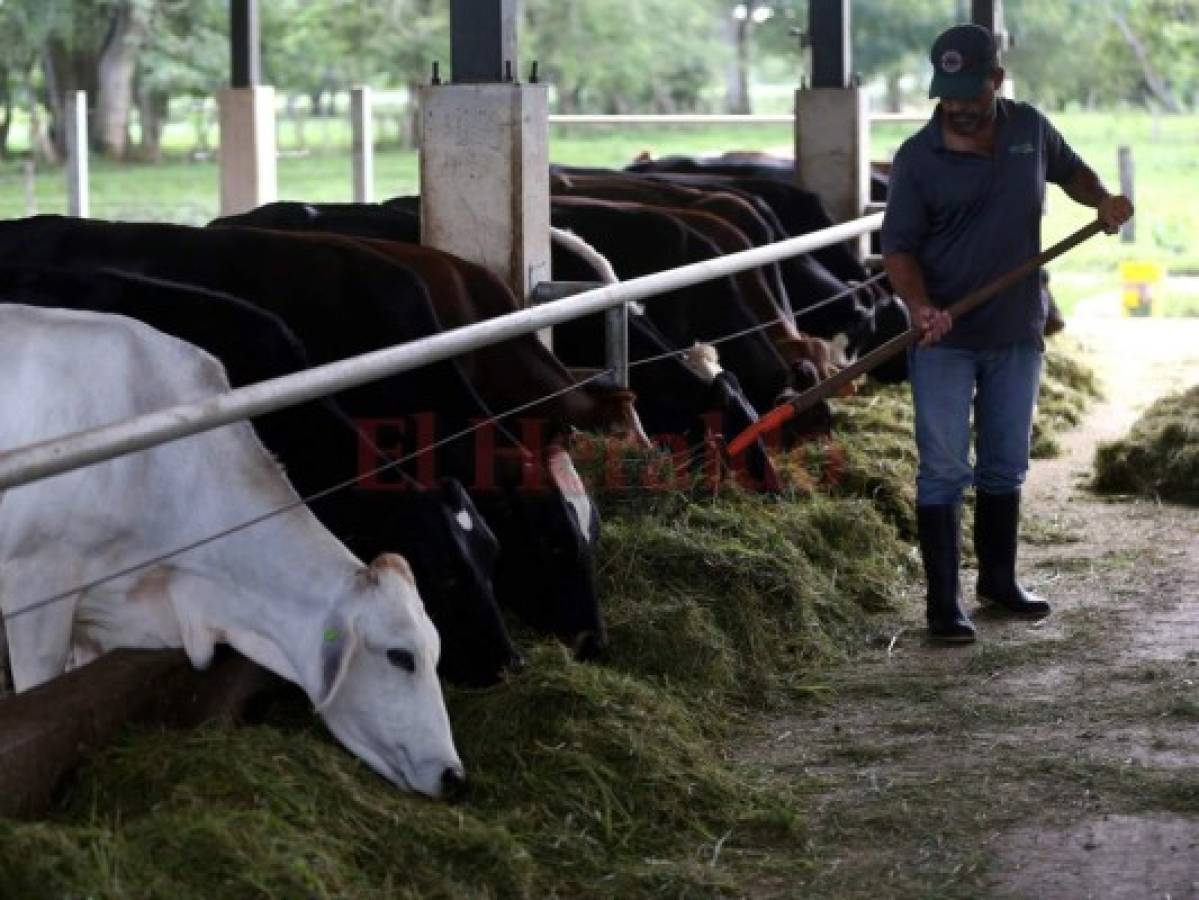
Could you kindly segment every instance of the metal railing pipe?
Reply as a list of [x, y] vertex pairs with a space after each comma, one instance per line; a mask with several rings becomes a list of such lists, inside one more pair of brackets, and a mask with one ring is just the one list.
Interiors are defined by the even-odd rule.
[[[727, 124], [750, 125], [793, 125], [795, 120], [794, 114], [624, 114], [604, 115], [582, 114], [556, 114], [549, 116], [550, 125], [710, 125]], [[930, 113], [872, 113], [867, 118], [873, 123], [927, 123]]]
[[548, 116], [551, 125], [594, 125], [605, 124], [618, 125], [641, 124], [680, 125], [733, 124], [794, 124], [794, 116], [790, 114], [767, 115], [737, 114], [629, 114], [603, 115], [578, 114], [557, 114]]
[[809, 252], [868, 233], [881, 227], [882, 214], [876, 214], [784, 241], [621, 282], [395, 346], [332, 363], [67, 436], [0, 453], [0, 491], [239, 421], [319, 398], [367, 383], [613, 308]]
[[876, 123], [881, 124], [888, 123], [911, 124], [922, 124], [928, 122], [932, 114], [931, 111], [923, 114], [895, 113], [875, 113], [868, 116], [871, 123]]

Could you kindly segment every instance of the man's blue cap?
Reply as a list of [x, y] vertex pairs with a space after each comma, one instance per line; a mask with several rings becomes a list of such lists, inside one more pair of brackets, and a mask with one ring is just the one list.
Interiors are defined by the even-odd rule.
[[968, 24], [953, 27], [941, 34], [934, 42], [930, 56], [935, 71], [929, 89], [929, 97], [962, 100], [976, 99], [982, 92], [984, 82], [998, 64], [996, 43], [990, 31], [980, 25]]

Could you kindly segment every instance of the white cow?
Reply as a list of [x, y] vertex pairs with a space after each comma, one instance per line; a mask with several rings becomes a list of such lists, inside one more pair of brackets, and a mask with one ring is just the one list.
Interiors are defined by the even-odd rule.
[[[183, 647], [196, 668], [208, 666], [218, 642], [226, 642], [251, 659], [303, 687], [336, 737], [372, 767], [399, 786], [437, 797], [464, 779], [435, 669], [441, 647], [404, 558], [387, 554], [365, 567], [302, 506], [138, 572], [25, 613], [22, 608], [296, 501], [298, 497], [247, 423], [239, 423], [0, 494], [0, 609], [4, 611], [15, 688], [22, 691], [61, 674], [65, 668], [117, 647]], [[194, 347], [125, 317], [0, 304], [0, 452], [229, 390], [219, 361]]]

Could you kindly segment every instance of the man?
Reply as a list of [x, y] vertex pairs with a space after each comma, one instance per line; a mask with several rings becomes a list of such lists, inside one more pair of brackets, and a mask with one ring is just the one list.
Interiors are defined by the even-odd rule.
[[[1048, 603], [1020, 588], [1015, 573], [1020, 491], [1028, 466], [1032, 416], [1038, 390], [1046, 313], [1037, 272], [955, 322], [943, 308], [1040, 252], [1040, 222], [1046, 180], [1059, 184], [1074, 201], [1097, 210], [1107, 232], [1114, 233], [1133, 213], [1128, 199], [1108, 194], [1097, 177], [1038, 111], [1026, 104], [996, 98], [1004, 77], [991, 33], [978, 25], [961, 25], [948, 30], [934, 42], [931, 57], [935, 72], [928, 95], [941, 101], [931, 121], [901, 147], [895, 159], [882, 235], [885, 267], [897, 294], [904, 298], [924, 336], [909, 358], [920, 463], [917, 483], [918, 531], [928, 588], [927, 615], [930, 638], [946, 642], [973, 642], [975, 630], [962, 606], [959, 585], [959, 512], [964, 490], [973, 482], [976, 489], [975, 548], [979, 566], [978, 598], [1014, 616], [1042, 618], [1051, 612]], [[969, 464], [971, 405], [974, 411], [976, 465]]]

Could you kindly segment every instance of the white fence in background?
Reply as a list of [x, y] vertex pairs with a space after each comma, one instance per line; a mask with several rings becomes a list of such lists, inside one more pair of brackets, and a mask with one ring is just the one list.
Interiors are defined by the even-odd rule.
[[[375, 144], [375, 94], [370, 87], [355, 87], [350, 92], [349, 117], [351, 140], [351, 197], [356, 202], [374, 202]], [[793, 124], [794, 116], [786, 114], [749, 115], [686, 114], [630, 114], [626, 115], [551, 115], [548, 120], [552, 126], [629, 126], [647, 125], [697, 127], [719, 125], [759, 126]], [[80, 90], [69, 97], [67, 123], [67, 210], [69, 215], [87, 217], [90, 213], [87, 115], [87, 95]], [[919, 124], [927, 121], [928, 114], [897, 114], [877, 113], [868, 117], [871, 123]], [[32, 215], [37, 206], [32, 178], [26, 178], [26, 208]]]

